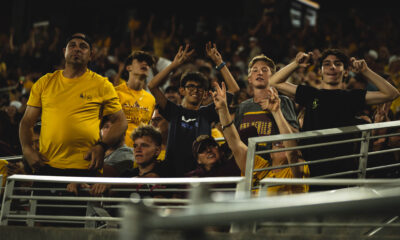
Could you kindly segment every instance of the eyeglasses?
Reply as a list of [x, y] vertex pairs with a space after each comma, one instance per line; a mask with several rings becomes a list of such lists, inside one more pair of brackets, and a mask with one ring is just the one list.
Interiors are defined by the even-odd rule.
[[196, 89], [199, 91], [204, 91], [204, 88], [201, 86], [199, 85], [189, 84], [184, 87], [186, 88], [190, 91], [194, 91]]

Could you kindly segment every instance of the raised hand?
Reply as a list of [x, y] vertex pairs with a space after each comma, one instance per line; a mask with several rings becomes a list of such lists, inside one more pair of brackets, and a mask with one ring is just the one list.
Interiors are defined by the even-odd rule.
[[218, 50], [217, 51], [216, 44], [214, 43], [208, 42], [206, 45], [206, 52], [207, 54], [213, 61], [217, 66], [221, 64], [223, 62], [222, 57]]
[[271, 112], [272, 113], [274, 113], [280, 110], [280, 98], [279, 98], [277, 90], [275, 88], [271, 87], [272, 88], [268, 89], [269, 93], [269, 97], [260, 101], [259, 104], [263, 110], [267, 110]]
[[189, 44], [186, 44], [185, 48], [184, 49], [181, 45], [179, 48], [178, 52], [174, 58], [174, 59], [171, 64], [173, 64], [173, 66], [177, 67], [179, 66], [189, 59], [194, 52], [194, 50], [193, 48], [190, 52], [189, 49]]
[[296, 56], [295, 60], [299, 65], [301, 67], [308, 67], [310, 64], [311, 59], [312, 61], [313, 53], [311, 52], [305, 53], [303, 52], [299, 52]]
[[224, 82], [223, 81], [220, 88], [219, 84], [215, 81], [211, 83], [215, 89], [215, 91], [210, 91], [210, 93], [212, 96], [215, 106], [215, 108], [217, 111], [227, 107], [226, 94], [226, 87]]
[[368, 67], [367, 64], [364, 59], [357, 60], [353, 57], [351, 58], [350, 59], [350, 70], [356, 73], [360, 73], [366, 71]]

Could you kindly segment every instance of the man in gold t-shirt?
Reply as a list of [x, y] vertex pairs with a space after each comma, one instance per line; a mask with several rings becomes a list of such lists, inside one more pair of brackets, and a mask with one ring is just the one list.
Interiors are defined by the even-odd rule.
[[146, 86], [146, 79], [149, 72], [150, 68], [154, 63], [154, 58], [149, 53], [142, 51], [134, 51], [127, 59], [125, 62], [126, 68], [129, 74], [129, 78], [127, 82], [121, 84], [115, 88], [117, 92], [120, 102], [128, 123], [128, 129], [126, 133], [125, 141], [127, 146], [131, 147], [133, 146], [133, 142], [130, 136], [133, 130], [138, 127], [141, 123], [145, 124], [149, 124], [155, 107], [155, 99], [152, 94], [151, 94], [144, 89]]
[[[76, 33], [69, 38], [64, 49], [65, 69], [46, 74], [37, 81], [32, 87], [27, 108], [20, 125], [20, 139], [24, 157], [36, 174], [82, 176], [89, 175], [90, 170], [102, 168], [104, 157], [104, 152], [118, 140], [126, 130], [127, 123], [116, 93], [113, 86], [107, 79], [89, 70], [87, 66], [92, 56], [91, 42], [85, 34]], [[102, 116], [106, 116], [107, 114], [113, 122], [111, 133], [106, 138], [99, 142], [99, 124]], [[40, 116], [42, 124], [39, 152], [32, 148], [32, 128]]]

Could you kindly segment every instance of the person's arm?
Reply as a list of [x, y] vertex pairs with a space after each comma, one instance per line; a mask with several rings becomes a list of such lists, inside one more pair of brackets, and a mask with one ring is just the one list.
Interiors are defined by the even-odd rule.
[[228, 68], [224, 62], [221, 55], [217, 49], [215, 43], [211, 45], [211, 41], [206, 44], [206, 52], [209, 57], [213, 60], [217, 67], [222, 65], [220, 64], [225, 64], [220, 70], [221, 74], [225, 80], [228, 91], [229, 92], [233, 94], [239, 91], [240, 89], [236, 81], [233, 77], [231, 73]]
[[[280, 99], [278, 93], [276, 89], [272, 88], [271, 90], [270, 99], [266, 99], [262, 101], [261, 106], [264, 110], [269, 110], [272, 114], [278, 127], [280, 134], [286, 134], [293, 133], [292, 128], [283, 115], [280, 105]], [[289, 164], [291, 164], [299, 162], [299, 154], [297, 150], [285, 151]], [[299, 178], [303, 178], [303, 166], [290, 167], [294, 177]], [[282, 142], [285, 148], [298, 146], [296, 140], [287, 140]]]
[[233, 121], [229, 113], [226, 97], [226, 90], [225, 85], [226, 84], [222, 83], [222, 87], [219, 87], [218, 83], [213, 82], [213, 84], [215, 91], [211, 93], [214, 101], [215, 107], [218, 113], [220, 120], [221, 124], [223, 127], [223, 133], [226, 140], [234, 156], [236, 163], [243, 174], [245, 172], [246, 164], [247, 147], [241, 140], [238, 132], [236, 128], [232, 122]]
[[299, 52], [296, 56], [295, 60], [287, 65], [271, 76], [270, 80], [270, 84], [283, 94], [290, 97], [294, 97], [296, 93], [297, 87], [297, 85], [287, 82], [286, 81], [289, 76], [294, 72], [296, 71], [298, 67], [304, 67], [308, 66], [309, 59], [312, 57], [312, 53], [307, 54], [303, 52]]
[[33, 129], [34, 125], [41, 115], [41, 107], [36, 107], [30, 106], [28, 105], [24, 114], [23, 118], [21, 119], [19, 132], [19, 136], [23, 155], [28, 163], [32, 169], [36, 170], [45, 165], [45, 162], [48, 162], [49, 160], [37, 151], [33, 149], [32, 143]]
[[[121, 110], [109, 115], [111, 122], [111, 126], [108, 134], [102, 139], [102, 143], [103, 143], [107, 146], [111, 146], [115, 144], [121, 137], [125, 132], [127, 128], [127, 123], [126, 118], [122, 110]], [[103, 166], [104, 158], [104, 154], [106, 150], [102, 144], [96, 144], [88, 152], [85, 157], [86, 160], [90, 160], [91, 162], [88, 169], [98, 169]]]
[[161, 86], [167, 78], [172, 71], [173, 71], [181, 65], [193, 54], [194, 50], [189, 51], [189, 45], [187, 44], [184, 50], [182, 46], [180, 46], [178, 52], [175, 57], [173, 61], [164, 69], [155, 76], [154, 77], [148, 84], [148, 88], [155, 98], [158, 105], [164, 110], [167, 103], [167, 99], [164, 94], [161, 90]]
[[369, 68], [364, 60], [356, 60], [354, 57], [350, 59], [352, 70], [357, 73], [360, 73], [366, 78], [374, 85], [378, 88], [378, 91], [367, 91], [365, 98], [366, 104], [371, 105], [384, 103], [389, 101], [393, 101], [395, 99], [400, 96], [399, 91], [386, 80], [376, 73]]

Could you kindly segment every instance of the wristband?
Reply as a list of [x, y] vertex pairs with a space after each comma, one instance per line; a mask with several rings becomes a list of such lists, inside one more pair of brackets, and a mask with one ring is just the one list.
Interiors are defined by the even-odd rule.
[[222, 126], [222, 131], [226, 130], [225, 129], [233, 124], [234, 120], [231, 121], [231, 122], [224, 126]]
[[95, 145], [100, 145], [104, 150], [105, 151], [109, 148], [108, 145], [103, 142], [99, 140]]
[[226, 65], [226, 62], [222, 62], [222, 63], [214, 68], [219, 71]]

